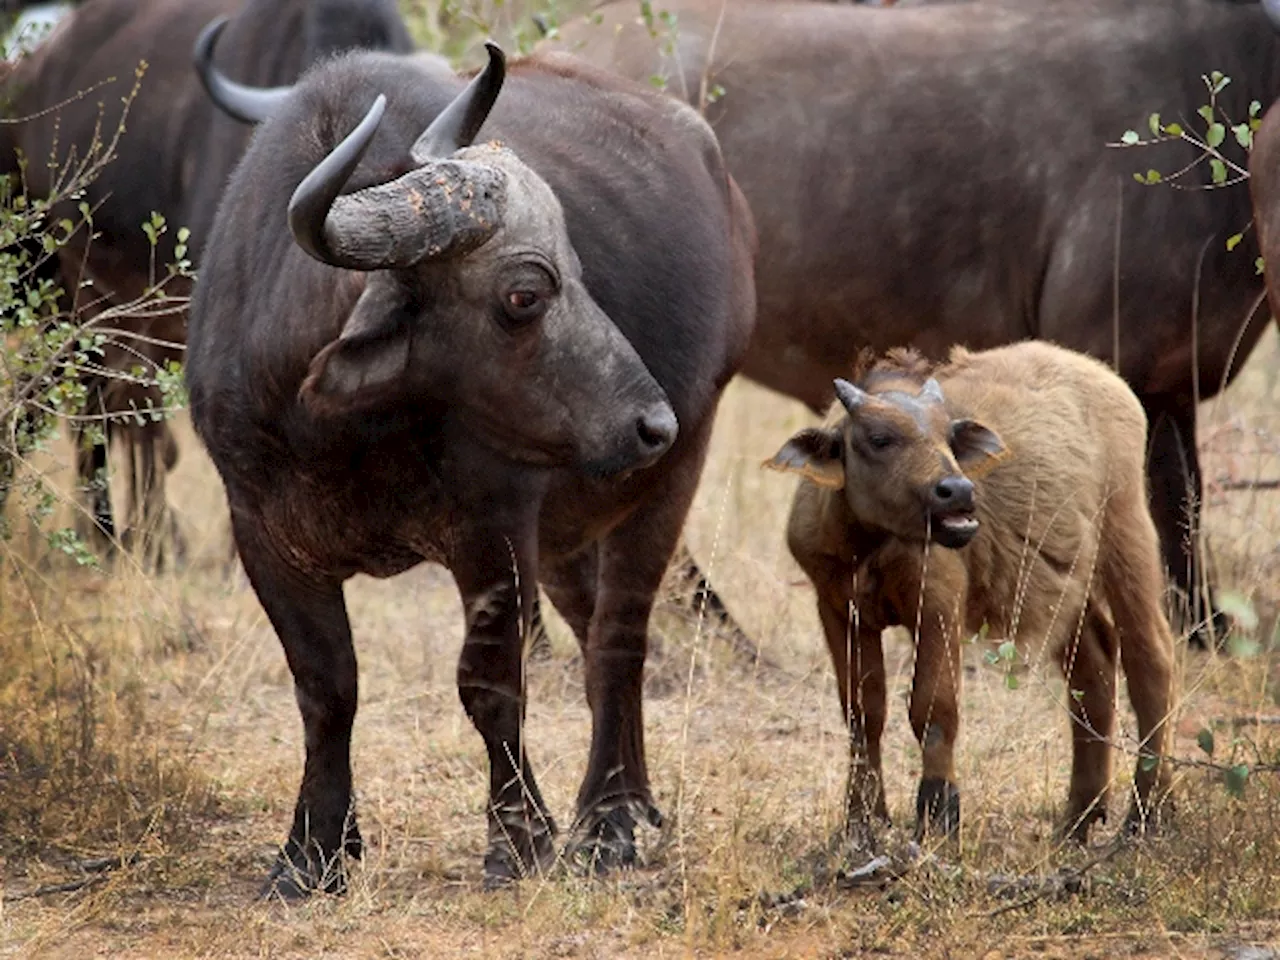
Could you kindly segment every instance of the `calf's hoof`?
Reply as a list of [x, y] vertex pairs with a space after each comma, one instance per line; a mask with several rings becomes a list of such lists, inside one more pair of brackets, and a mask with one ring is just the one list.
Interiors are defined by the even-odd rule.
[[639, 860], [634, 838], [638, 816], [657, 829], [663, 825], [663, 816], [649, 800], [631, 800], [615, 804], [599, 806], [581, 817], [575, 838], [566, 851], [566, 855], [583, 870], [596, 876], [601, 876], [618, 869], [633, 868]]
[[1144, 804], [1136, 800], [1126, 816], [1123, 827], [1123, 835], [1134, 838], [1152, 837], [1162, 832], [1172, 818], [1173, 810], [1173, 803], [1168, 797], [1150, 804]]
[[517, 822], [505, 821], [491, 825], [488, 846], [484, 860], [483, 888], [487, 891], [502, 889], [534, 874], [546, 871], [555, 861], [556, 853], [554, 840], [556, 832], [554, 821], [545, 812], [536, 819], [527, 818], [522, 810]]
[[1059, 836], [1063, 841], [1075, 843], [1082, 846], [1087, 844], [1090, 830], [1093, 824], [1107, 821], [1106, 799], [1104, 798], [1080, 808], [1073, 808], [1067, 815], [1059, 831]]
[[949, 838], [957, 836], [960, 823], [960, 792], [954, 783], [939, 777], [928, 777], [921, 780], [918, 790], [916, 808], [916, 837], [917, 843], [930, 833]]

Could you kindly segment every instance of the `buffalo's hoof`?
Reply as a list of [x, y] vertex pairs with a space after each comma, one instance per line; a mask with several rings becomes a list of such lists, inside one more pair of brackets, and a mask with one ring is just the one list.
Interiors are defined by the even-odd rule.
[[638, 864], [638, 854], [635, 843], [635, 828], [638, 822], [637, 815], [654, 828], [660, 828], [664, 821], [661, 813], [649, 800], [632, 800], [620, 804], [597, 808], [581, 818], [576, 837], [566, 851], [566, 856], [586, 872], [599, 877], [615, 870], [633, 868]]
[[533, 874], [545, 872], [554, 863], [556, 856], [555, 841], [556, 827], [549, 815], [542, 813], [537, 819], [527, 818], [522, 808], [517, 818], [510, 818], [491, 824], [488, 848], [485, 855], [483, 888], [487, 891], [502, 889]]
[[345, 894], [347, 887], [347, 870], [341, 854], [322, 860], [313, 857], [300, 864], [288, 856], [280, 854], [258, 894], [260, 901], [277, 899], [289, 902], [303, 900], [318, 892], [334, 895]]
[[347, 887], [347, 858], [358, 860], [362, 858], [363, 842], [357, 826], [352, 820], [348, 825], [340, 853], [326, 853], [315, 840], [300, 842], [291, 837], [277, 858], [258, 894], [260, 900], [280, 899], [286, 901], [298, 901], [319, 892], [335, 895], [345, 894]]
[[916, 841], [922, 840], [926, 833], [936, 833], [948, 838], [957, 836], [960, 823], [960, 793], [955, 784], [942, 778], [930, 777], [921, 780], [918, 790], [916, 809]]

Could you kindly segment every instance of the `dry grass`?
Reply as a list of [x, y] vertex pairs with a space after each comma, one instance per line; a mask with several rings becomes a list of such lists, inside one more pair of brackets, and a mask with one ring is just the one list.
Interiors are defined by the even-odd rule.
[[[747, 670], [681, 615], [665, 609], [655, 623], [662, 654], [651, 666], [646, 713], [651, 772], [668, 828], [643, 835], [648, 867], [600, 883], [564, 875], [494, 895], [479, 892], [486, 776], [484, 749], [458, 704], [452, 676], [461, 640], [461, 612], [448, 574], [425, 566], [388, 582], [357, 578], [347, 589], [361, 662], [361, 700], [353, 756], [368, 851], [348, 896], [290, 908], [253, 903], [252, 895], [287, 827], [302, 762], [301, 729], [280, 647], [249, 589], [224, 575], [225, 519], [214, 472], [186, 429], [172, 493], [192, 542], [193, 564], [178, 577], [22, 565], [20, 549], [6, 556], [0, 622], [0, 955], [79, 956], [686, 956], [741, 952], [750, 956], [1225, 956], [1232, 944], [1280, 939], [1280, 781], [1257, 773], [1240, 800], [1227, 795], [1215, 773], [1187, 767], [1180, 774], [1178, 823], [1166, 837], [1120, 853], [1089, 871], [1085, 892], [1017, 907], [987, 892], [991, 875], [1046, 876], [1096, 854], [1057, 848], [1050, 833], [1064, 797], [1070, 753], [1055, 673], [1035, 667], [1010, 691], [976, 646], [967, 653], [960, 764], [966, 818], [961, 844], [885, 888], [850, 891], [812, 883], [839, 816], [846, 753], [833, 686], [808, 588], [780, 536], [793, 482], [756, 465], [809, 416], [796, 406], [740, 381], [730, 388], [689, 530], [689, 542], [736, 613], [783, 673]], [[1202, 759], [1194, 737], [1213, 726], [1219, 759], [1278, 761], [1280, 689], [1274, 641], [1280, 592], [1280, 491], [1217, 491], [1208, 496], [1207, 525], [1224, 582], [1257, 609], [1259, 653], [1246, 658], [1181, 652], [1177, 756]], [[1230, 393], [1206, 405], [1202, 440], [1210, 478], [1237, 480], [1280, 478], [1280, 351], [1272, 332]], [[553, 660], [531, 665], [528, 737], [551, 809], [566, 823], [588, 748], [588, 719], [570, 637], [553, 621]], [[898, 824], [910, 824], [919, 757], [905, 717], [911, 646], [898, 636], [889, 641], [892, 699], [885, 751], [891, 811]], [[138, 855], [136, 864], [112, 871], [84, 873], [82, 860]], [[75, 892], [25, 896], [41, 885], [93, 878]], [[1121, 787], [1132, 761], [1117, 760]]]

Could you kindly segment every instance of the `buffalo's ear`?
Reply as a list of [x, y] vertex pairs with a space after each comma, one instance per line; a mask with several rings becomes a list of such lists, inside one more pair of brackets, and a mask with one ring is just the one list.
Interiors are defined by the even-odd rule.
[[842, 436], [839, 430], [827, 430], [815, 428], [807, 428], [792, 436], [771, 459], [765, 461], [763, 466], [785, 472], [797, 473], [819, 486], [831, 489], [838, 489], [844, 487], [845, 479]]
[[338, 338], [323, 348], [311, 362], [308, 373], [299, 391], [299, 398], [312, 412], [321, 415], [339, 413], [369, 406], [393, 392], [407, 370], [412, 342], [412, 328], [408, 294], [400, 285], [371, 278], [352, 310]]
[[958, 419], [951, 422], [949, 440], [951, 448], [960, 466], [970, 477], [981, 476], [1008, 456], [1009, 452], [1000, 437], [994, 431], [977, 421], [970, 419]]

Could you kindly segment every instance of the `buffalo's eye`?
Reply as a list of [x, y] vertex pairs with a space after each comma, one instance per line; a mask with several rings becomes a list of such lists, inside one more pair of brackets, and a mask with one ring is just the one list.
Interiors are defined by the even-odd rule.
[[880, 450], [884, 450], [894, 445], [895, 439], [891, 434], [883, 433], [873, 433], [868, 436], [868, 442], [873, 449]]
[[523, 326], [540, 318], [547, 310], [547, 299], [542, 292], [531, 289], [514, 289], [507, 292], [503, 299], [503, 311], [507, 325], [512, 328]]

